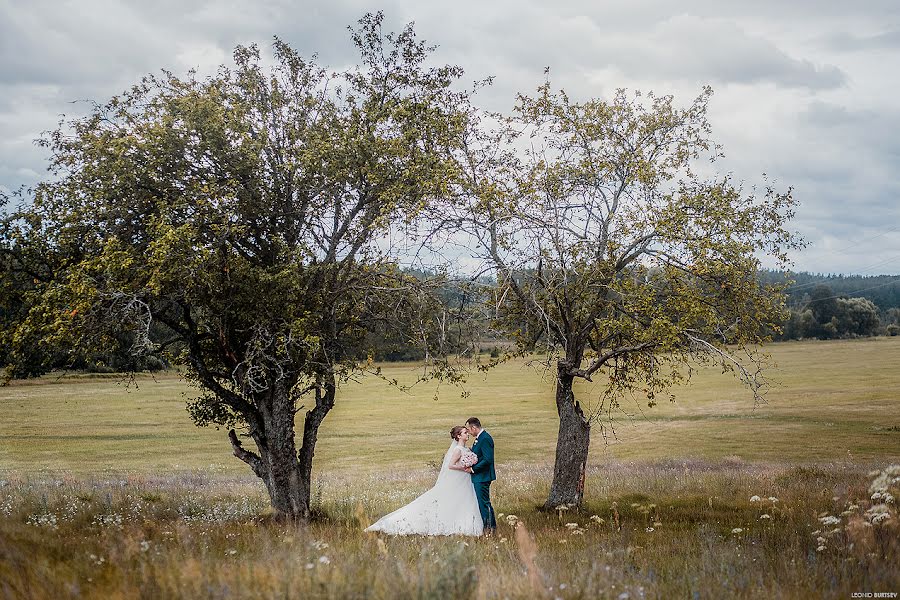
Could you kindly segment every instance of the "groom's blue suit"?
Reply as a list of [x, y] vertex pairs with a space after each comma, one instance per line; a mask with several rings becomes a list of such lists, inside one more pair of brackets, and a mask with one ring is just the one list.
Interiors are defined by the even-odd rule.
[[494, 440], [487, 431], [482, 430], [476, 439], [472, 449], [479, 460], [472, 467], [473, 472], [471, 476], [485, 529], [496, 529], [496, 524], [495, 514], [490, 501], [490, 483], [496, 479], [494, 467]]

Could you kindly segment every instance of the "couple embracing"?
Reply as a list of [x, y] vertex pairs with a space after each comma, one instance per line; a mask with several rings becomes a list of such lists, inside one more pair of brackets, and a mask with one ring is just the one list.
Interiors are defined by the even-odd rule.
[[[445, 455], [436, 483], [433, 487], [407, 505], [385, 516], [369, 527], [365, 531], [379, 531], [394, 535], [452, 535], [456, 534], [478, 536], [484, 533], [493, 533], [496, 527], [495, 515], [490, 501], [490, 483], [496, 479], [494, 467], [494, 442], [477, 417], [470, 417], [464, 426], [455, 426], [450, 430], [451, 444]], [[473, 438], [471, 450], [465, 444]]]

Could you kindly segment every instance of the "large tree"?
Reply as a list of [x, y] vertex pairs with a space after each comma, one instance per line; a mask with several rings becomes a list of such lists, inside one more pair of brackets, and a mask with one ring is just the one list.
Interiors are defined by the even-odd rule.
[[[234, 66], [207, 77], [152, 76], [83, 117], [65, 123], [47, 138], [55, 180], [37, 188], [33, 206], [22, 210], [51, 251], [67, 257], [42, 291], [31, 327], [38, 335], [65, 339], [74, 348], [103, 348], [123, 329], [133, 337], [135, 353], [171, 353], [200, 393], [188, 405], [195, 423], [226, 426], [234, 453], [265, 483], [275, 511], [294, 519], [310, 515], [311, 470], [320, 425], [335, 403], [337, 386], [368, 366], [360, 352], [368, 332], [400, 327], [410, 342], [433, 348], [443, 340], [428, 318], [441, 299], [427, 288], [428, 278], [405, 275], [397, 266], [388, 243], [392, 233], [410, 223], [449, 182], [447, 152], [460, 137], [467, 97], [450, 89], [462, 70], [453, 66], [425, 67], [431, 49], [416, 38], [411, 25], [398, 34], [384, 34], [381, 13], [364, 17], [351, 35], [361, 54], [361, 65], [342, 73], [329, 72], [276, 39], [272, 69], [263, 68], [257, 47], [237, 47]], [[256, 447], [246, 449], [237, 431], [243, 430]], [[436, 373], [448, 374], [446, 362]]]
[[[696, 361], [715, 361], [738, 372], [757, 394], [760, 383], [754, 363], [734, 358], [740, 347], [750, 350], [784, 319], [781, 288], [761, 284], [756, 274], [763, 254], [785, 264], [787, 251], [799, 242], [786, 228], [794, 203], [789, 190], [781, 192], [769, 187], [758, 193], [745, 193], [727, 176], [710, 175], [709, 163], [699, 164], [701, 158], [715, 159], [721, 152], [711, 139], [706, 107], [712, 91], [706, 89], [691, 105], [680, 109], [669, 96], [616, 94], [608, 100], [572, 101], [564, 92], [554, 93], [547, 82], [534, 97], [520, 96], [513, 116], [473, 119], [460, 165], [464, 174], [456, 214], [498, 275], [494, 312], [526, 351], [540, 344], [549, 350], [548, 363], [555, 371], [559, 429], [553, 479], [546, 506], [579, 505], [582, 501], [592, 422], [615, 415], [627, 397], [643, 398], [650, 405], [673, 385], [688, 378]], [[572, 384], [578, 379], [603, 383], [601, 396], [585, 403], [576, 399]]]

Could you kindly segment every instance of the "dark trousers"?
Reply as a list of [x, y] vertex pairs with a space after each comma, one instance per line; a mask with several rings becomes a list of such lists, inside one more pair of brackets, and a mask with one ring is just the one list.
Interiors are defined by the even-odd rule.
[[495, 529], [497, 525], [493, 508], [490, 501], [490, 481], [484, 482], [475, 482], [473, 483], [481, 515], [485, 529]]

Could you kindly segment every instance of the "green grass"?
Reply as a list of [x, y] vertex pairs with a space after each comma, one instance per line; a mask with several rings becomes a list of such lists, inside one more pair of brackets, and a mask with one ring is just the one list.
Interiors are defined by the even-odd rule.
[[[615, 436], [604, 440], [599, 427], [594, 428], [591, 463], [596, 465], [612, 460], [654, 460], [671, 457], [776, 462], [816, 462], [840, 459], [900, 459], [900, 337], [854, 341], [786, 343], [768, 347], [777, 365], [769, 374], [777, 384], [767, 395], [768, 403], [754, 410], [751, 395], [732, 375], [704, 368], [689, 386], [676, 389], [677, 403], [664, 402], [652, 409], [627, 401], [615, 424]], [[5, 419], [0, 443], [0, 471], [62, 470], [88, 474], [108, 469], [147, 473], [214, 466], [237, 475], [247, 468], [231, 455], [225, 431], [193, 426], [183, 406], [190, 391], [174, 373], [137, 378], [138, 388], [128, 388], [108, 378], [48, 377], [0, 388], [0, 403]], [[472, 394], [463, 400], [456, 387], [421, 385], [407, 395], [373, 377], [341, 388], [336, 406], [323, 423], [315, 466], [322, 471], [367, 473], [374, 469], [401, 469], [438, 460], [449, 443], [448, 430], [471, 415], [479, 416], [497, 440], [498, 464], [520, 461], [545, 463], [552, 458], [557, 431], [552, 374], [516, 361], [486, 374], [474, 373], [465, 387]], [[386, 376], [412, 381], [420, 369], [413, 365], [385, 365]], [[587, 405], [600, 391], [589, 384], [578, 387], [577, 396]]]
[[[778, 344], [768, 348], [778, 365], [770, 374], [779, 384], [768, 394], [768, 404], [754, 410], [751, 395], [730, 375], [703, 369], [689, 387], [678, 389], [678, 403], [648, 408], [629, 403], [615, 424], [617, 437], [605, 441], [595, 426], [584, 510], [553, 514], [537, 510], [548, 492], [557, 427], [551, 377], [517, 362], [469, 379], [467, 399], [452, 387], [419, 387], [405, 395], [373, 378], [346, 386], [325, 422], [316, 456], [314, 498], [318, 519], [298, 528], [273, 521], [263, 487], [231, 453], [224, 431], [194, 428], [183, 407], [186, 388], [176, 374], [138, 378], [138, 388], [127, 388], [106, 377], [56, 376], [0, 388], [4, 423], [0, 432], [0, 598], [565, 598], [849, 598], [853, 592], [900, 592], [900, 536], [896, 503], [889, 505], [890, 521], [870, 527], [864, 514], [872, 506], [869, 471], [900, 461], [900, 338]], [[416, 497], [434, 482], [435, 466], [449, 443], [449, 428], [472, 414], [481, 417], [496, 439], [499, 477], [491, 492], [502, 524], [496, 538], [385, 538], [361, 531], [369, 522]], [[386, 365], [387, 375], [411, 381], [419, 368], [408, 365]], [[599, 389], [585, 385], [577, 393], [587, 404]], [[523, 524], [518, 530], [505, 518], [511, 513]], [[828, 515], [840, 520], [826, 528], [820, 520]], [[900, 499], [900, 477], [891, 490]]]

